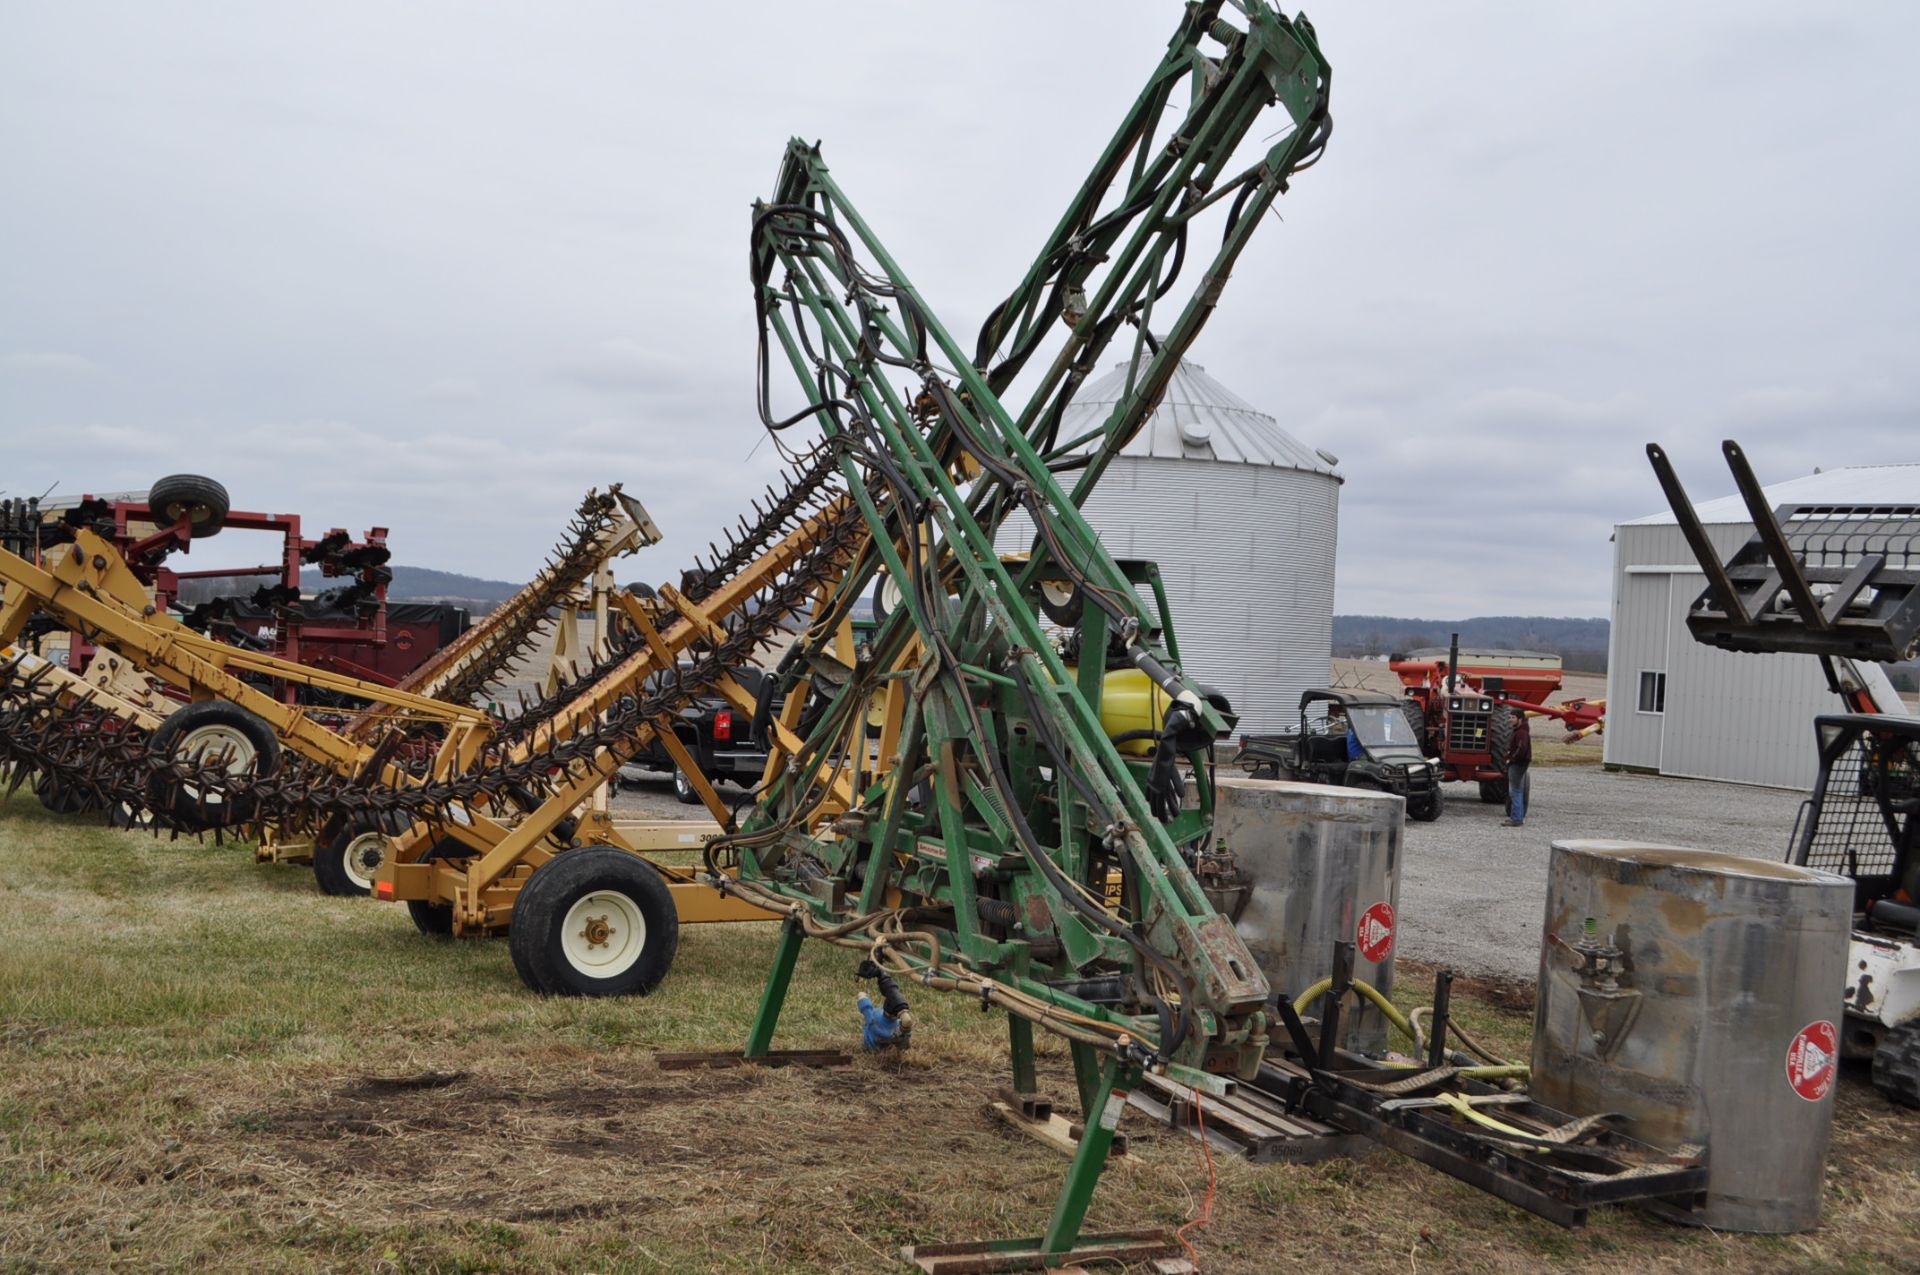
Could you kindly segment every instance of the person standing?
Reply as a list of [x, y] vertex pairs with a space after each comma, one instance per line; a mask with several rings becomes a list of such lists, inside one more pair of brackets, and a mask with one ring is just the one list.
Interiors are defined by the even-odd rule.
[[1506, 764], [1509, 799], [1509, 816], [1501, 826], [1519, 827], [1524, 825], [1530, 793], [1529, 774], [1532, 756], [1530, 728], [1524, 710], [1513, 709], [1513, 725], [1507, 752]]

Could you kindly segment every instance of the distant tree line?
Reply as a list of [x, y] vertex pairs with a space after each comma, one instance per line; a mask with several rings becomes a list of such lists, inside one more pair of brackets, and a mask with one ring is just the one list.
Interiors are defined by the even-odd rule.
[[1570, 618], [1503, 616], [1474, 617], [1455, 621], [1361, 615], [1335, 616], [1333, 622], [1333, 653], [1338, 656], [1359, 657], [1385, 656], [1426, 648], [1445, 648], [1454, 632], [1459, 634], [1462, 647], [1538, 652], [1559, 655], [1569, 671], [1606, 672], [1609, 624], [1605, 618]]

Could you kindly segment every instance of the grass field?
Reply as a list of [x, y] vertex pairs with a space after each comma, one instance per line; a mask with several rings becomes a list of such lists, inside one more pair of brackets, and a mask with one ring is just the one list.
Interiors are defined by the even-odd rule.
[[[1004, 1073], [1002, 1018], [923, 992], [914, 1052], [892, 1065], [863, 1057], [844, 1071], [660, 1072], [654, 1049], [736, 1047], [744, 1037], [773, 943], [769, 926], [689, 927], [673, 975], [653, 998], [623, 1003], [540, 1000], [522, 990], [499, 941], [428, 942], [396, 906], [319, 897], [303, 869], [253, 865], [245, 848], [162, 841], [51, 816], [26, 797], [0, 802], [0, 1270], [584, 1271], [860, 1271], [892, 1269], [899, 1244], [1037, 1233], [1043, 1226], [1066, 1161], [986, 1116]], [[1671, 1229], [1633, 1214], [1605, 1214], [1583, 1233], [1561, 1231], [1388, 1153], [1304, 1168], [1220, 1160], [1211, 1226], [1191, 1232], [1207, 1271], [1419, 1272], [1915, 1270], [1920, 1116], [1896, 1113], [1853, 1077], [1843, 1086], [1822, 1231], [1772, 1240]], [[1091, 1224], [1097, 1229], [1182, 1224], [1196, 1213], [1209, 1176], [1192, 1141], [1132, 1117], [1135, 1150], [1102, 1182]], [[782, 1046], [849, 1047], [856, 1041], [851, 956], [814, 944], [804, 955], [782, 1031]], [[1525, 1015], [1468, 999], [1473, 1024], [1518, 1051], [1528, 1030]], [[1062, 1049], [1044, 1054], [1043, 1084], [1063, 1098], [1072, 1088]]]

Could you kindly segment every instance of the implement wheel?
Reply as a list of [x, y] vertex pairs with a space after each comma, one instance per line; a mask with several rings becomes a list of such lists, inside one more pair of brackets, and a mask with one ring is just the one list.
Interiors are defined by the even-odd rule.
[[35, 781], [33, 787], [36, 797], [49, 812], [62, 815], [72, 815], [82, 813], [91, 808], [92, 800], [84, 790], [47, 774], [42, 774]]
[[[222, 761], [226, 774], [262, 777], [273, 773], [279, 758], [279, 744], [269, 724], [237, 705], [213, 699], [186, 704], [169, 715], [149, 736], [148, 752], [176, 759]], [[221, 791], [201, 791], [191, 783], [174, 784], [156, 775], [151, 806], [166, 813], [183, 827], [193, 830], [230, 827], [248, 822], [255, 814], [258, 802], [252, 793], [231, 802]]]
[[375, 875], [391, 852], [391, 840], [375, 821], [363, 820], [346, 823], [332, 835], [315, 844], [313, 866], [316, 882], [324, 894], [343, 897], [369, 895]]
[[[411, 918], [420, 933], [437, 938], [454, 936], [452, 904], [422, 899], [409, 899], [406, 904]], [[422, 862], [444, 859], [455, 860], [475, 857], [476, 852], [456, 839], [450, 837], [441, 839], [421, 858]]]
[[516, 970], [527, 987], [547, 995], [588, 996], [646, 995], [666, 976], [677, 951], [679, 921], [671, 893], [658, 871], [636, 854], [611, 846], [587, 846], [565, 851], [535, 869], [515, 900], [509, 942]]
[[173, 526], [184, 516], [189, 519], [191, 536], [196, 539], [212, 536], [221, 529], [230, 510], [230, 498], [224, 486], [213, 479], [191, 474], [178, 474], [165, 477], [155, 482], [149, 490], [148, 503], [156, 522], [163, 528]]

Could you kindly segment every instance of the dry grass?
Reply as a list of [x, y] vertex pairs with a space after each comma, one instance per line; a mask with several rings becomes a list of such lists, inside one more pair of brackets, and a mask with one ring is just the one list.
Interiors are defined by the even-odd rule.
[[[1003, 1073], [1001, 1018], [931, 994], [920, 997], [916, 1050], [900, 1065], [862, 1058], [844, 1072], [660, 1072], [654, 1049], [728, 1047], [743, 1039], [773, 942], [767, 926], [689, 928], [674, 974], [652, 999], [623, 1003], [537, 1000], [522, 991], [498, 942], [432, 943], [414, 934], [401, 908], [317, 896], [303, 870], [252, 865], [244, 848], [160, 842], [45, 816], [30, 800], [0, 804], [0, 1270], [587, 1271], [862, 1271], [888, 1268], [900, 1243], [1037, 1233], [1043, 1225], [1065, 1162], [984, 1115]], [[1207, 1271], [1441, 1272], [1913, 1270], [1920, 1185], [1913, 1168], [1920, 1116], [1894, 1112], [1852, 1080], [1841, 1104], [1823, 1231], [1803, 1238], [1759, 1239], [1674, 1230], [1627, 1213], [1602, 1216], [1587, 1232], [1565, 1233], [1390, 1154], [1300, 1168], [1221, 1161], [1213, 1225], [1197, 1235]], [[1185, 1222], [1207, 1182], [1193, 1142], [1133, 1119], [1136, 1150], [1101, 1183], [1092, 1224], [1103, 1229]], [[813, 947], [802, 957], [781, 1044], [846, 1047], [856, 1039], [849, 957]], [[1528, 1025], [1499, 989], [1468, 989], [1461, 1003], [1478, 1030], [1518, 1050]], [[1072, 1092], [1063, 1052], [1046, 1052], [1043, 1079], [1058, 1097]]]

